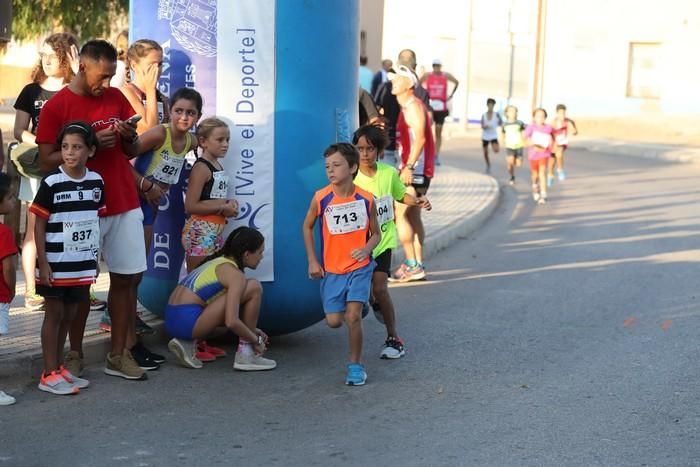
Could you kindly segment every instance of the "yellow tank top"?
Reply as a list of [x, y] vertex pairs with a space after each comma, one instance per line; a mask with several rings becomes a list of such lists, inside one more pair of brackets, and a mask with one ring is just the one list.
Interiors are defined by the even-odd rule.
[[193, 143], [193, 138], [190, 132], [186, 133], [186, 143], [183, 151], [178, 153], [172, 149], [172, 141], [171, 128], [169, 124], [164, 124], [166, 135], [164, 143], [158, 148], [153, 150], [153, 155], [144, 175], [157, 181], [163, 183], [170, 185], [177, 183], [185, 163], [185, 155], [191, 150]]
[[194, 293], [208, 305], [224, 294], [226, 290], [219, 280], [216, 274], [217, 267], [222, 264], [232, 264], [236, 269], [240, 269], [234, 260], [221, 256], [204, 263], [190, 273], [178, 284], [185, 287]]

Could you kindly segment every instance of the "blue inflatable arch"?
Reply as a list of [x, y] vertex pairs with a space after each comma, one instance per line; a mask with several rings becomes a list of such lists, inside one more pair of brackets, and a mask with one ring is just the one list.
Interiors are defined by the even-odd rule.
[[[312, 325], [323, 318], [319, 294], [319, 283], [308, 280], [306, 258], [301, 231], [302, 222], [314, 191], [326, 184], [322, 152], [329, 143], [347, 138], [357, 119], [358, 98], [359, 22], [359, 0], [230, 0], [224, 5], [219, 1], [220, 12], [209, 0], [131, 1], [130, 39], [151, 38], [162, 44], [165, 50], [163, 74], [159, 83], [160, 89], [168, 95], [183, 86], [195, 87], [205, 98], [204, 116], [218, 114], [222, 111], [216, 108], [217, 96], [229, 83], [221, 76], [222, 54], [231, 48], [262, 43], [259, 29], [249, 33], [250, 38], [241, 37], [241, 43], [222, 42], [221, 28], [228, 27], [230, 18], [221, 17], [222, 11], [230, 15], [231, 4], [254, 15], [274, 11], [269, 31], [274, 31], [274, 112], [267, 112], [274, 122], [274, 183], [256, 189], [271, 190], [274, 200], [272, 214], [267, 220], [272, 232], [271, 253], [265, 253], [275, 278], [263, 282], [264, 294], [260, 327], [273, 335], [295, 332]], [[155, 227], [153, 247], [139, 292], [139, 301], [152, 312], [161, 315], [169, 295], [177, 283], [183, 258], [180, 235], [184, 219], [183, 194], [188, 173], [184, 172], [181, 184], [172, 187], [167, 200], [163, 201]], [[263, 207], [248, 204], [241, 198], [241, 206], [250, 208], [241, 214], [241, 222], [252, 226], [261, 220], [253, 218]], [[232, 180], [242, 171], [241, 166], [226, 167]], [[236, 150], [234, 137], [227, 159]], [[235, 114], [230, 118], [235, 125], [240, 122]]]

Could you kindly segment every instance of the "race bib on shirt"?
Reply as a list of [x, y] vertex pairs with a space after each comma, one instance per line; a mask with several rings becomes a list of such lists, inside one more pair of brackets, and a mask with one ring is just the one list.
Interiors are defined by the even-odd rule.
[[159, 161], [153, 173], [153, 178], [160, 182], [170, 185], [176, 184], [179, 180], [180, 174], [184, 165], [185, 159], [181, 158], [173, 157], [166, 153], [162, 153]]
[[99, 223], [98, 219], [92, 219], [80, 221], [63, 221], [64, 245], [64, 252], [77, 252], [97, 249], [99, 245], [100, 234], [99, 229]]
[[213, 185], [210, 194], [210, 199], [226, 199], [228, 194], [228, 187], [229, 177], [223, 171], [213, 172]]
[[325, 211], [324, 215], [328, 231], [333, 235], [344, 234], [352, 232], [366, 228], [368, 220], [367, 212], [364, 201], [359, 200], [352, 202], [328, 206]]
[[522, 136], [520, 131], [517, 127], [512, 129], [506, 130], [505, 137], [507, 147], [515, 147], [522, 146]]
[[565, 133], [561, 133], [556, 135], [555, 140], [558, 145], [567, 145], [568, 143], [568, 135]]
[[546, 148], [550, 145], [552, 139], [550, 134], [536, 131], [532, 133], [531, 140], [534, 145]]
[[380, 226], [394, 220], [394, 200], [392, 196], [388, 195], [375, 200], [376, 204], [378, 222]]
[[442, 111], [446, 110], [446, 106], [444, 101], [436, 99], [431, 99], [429, 100], [430, 106], [434, 111]]

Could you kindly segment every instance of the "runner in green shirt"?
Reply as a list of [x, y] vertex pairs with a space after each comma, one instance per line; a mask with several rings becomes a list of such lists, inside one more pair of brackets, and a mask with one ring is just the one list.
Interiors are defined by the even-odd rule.
[[354, 133], [353, 142], [360, 154], [360, 166], [354, 182], [359, 187], [375, 195], [378, 220], [381, 232], [381, 241], [373, 251], [373, 255], [376, 265], [373, 275], [371, 302], [378, 320], [385, 324], [388, 336], [380, 355], [383, 359], [396, 359], [405, 355], [404, 343], [397, 333], [394, 307], [388, 289], [388, 278], [390, 274], [392, 250], [396, 247], [398, 236], [394, 219], [394, 200], [411, 206], [420, 206], [430, 211], [431, 207], [429, 200], [425, 197], [417, 198], [406, 192], [406, 187], [401, 181], [397, 170], [392, 166], [378, 161], [386, 146], [387, 140], [383, 131], [378, 126], [368, 125], [360, 128]]

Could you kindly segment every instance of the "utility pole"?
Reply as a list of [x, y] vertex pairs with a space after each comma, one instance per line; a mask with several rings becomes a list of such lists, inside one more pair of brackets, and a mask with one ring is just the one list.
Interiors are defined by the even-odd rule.
[[514, 34], [512, 24], [513, 4], [513, 0], [511, 2], [508, 12], [508, 29], [510, 45], [510, 61], [509, 78], [507, 99], [507, 103], [510, 104], [513, 97], [514, 75], [514, 67], [515, 49]]
[[535, 52], [534, 75], [532, 94], [532, 109], [538, 108], [541, 104], [544, 76], [544, 53], [545, 43], [546, 21], [546, 0], [537, 0], [537, 22]]

